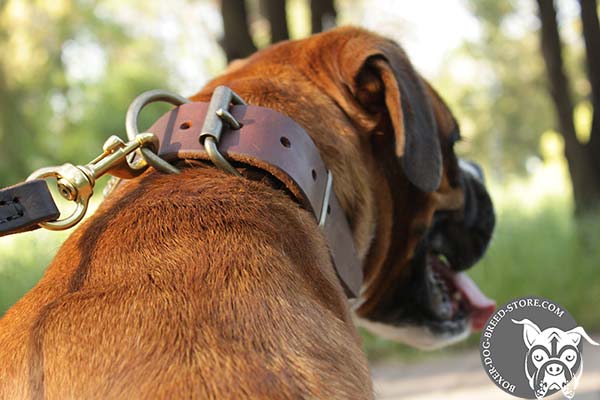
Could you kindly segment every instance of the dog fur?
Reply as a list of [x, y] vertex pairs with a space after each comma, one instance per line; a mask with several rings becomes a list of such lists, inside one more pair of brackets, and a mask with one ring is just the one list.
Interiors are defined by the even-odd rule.
[[[283, 193], [262, 182], [238, 178], [207, 166], [195, 165], [174, 176], [151, 172], [124, 184], [102, 204], [98, 211], [68, 238], [36, 287], [11, 308], [0, 322], [0, 398], [269, 398], [372, 399], [373, 394], [369, 370], [345, 295], [335, 275], [323, 236], [311, 215]], [[200, 91], [192, 100], [208, 101], [215, 86], [225, 83], [251, 104], [272, 108], [294, 118], [311, 136], [334, 177], [334, 190], [349, 219], [358, 255], [364, 264], [369, 298], [376, 298], [374, 281], [399, 278], [415, 246], [430, 225], [435, 211], [450, 203], [461, 203], [459, 189], [445, 177], [437, 127], [454, 120], [436, 102], [441, 101], [416, 73], [401, 48], [389, 40], [358, 28], [341, 28], [303, 40], [275, 45], [239, 62]], [[397, 251], [390, 251], [400, 234], [406, 244]], [[397, 257], [399, 263], [389, 263], [389, 256]]]

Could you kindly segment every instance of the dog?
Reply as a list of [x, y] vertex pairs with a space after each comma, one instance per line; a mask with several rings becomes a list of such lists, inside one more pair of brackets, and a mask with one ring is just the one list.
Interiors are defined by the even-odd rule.
[[[0, 398], [287, 398], [368, 399], [374, 397], [370, 374], [353, 319], [353, 312], [333, 268], [325, 240], [313, 217], [287, 194], [264, 182], [240, 178], [205, 165], [182, 162], [180, 175], [165, 175], [152, 171], [123, 184], [66, 241], [38, 284], [8, 311], [0, 322]], [[398, 311], [426, 308], [441, 291], [402, 294], [402, 286], [413, 279], [429, 280], [420, 259], [435, 253], [436, 234], [442, 235], [440, 245], [453, 246], [453, 229], [475, 234], [478, 223], [470, 220], [467, 190], [471, 178], [461, 172], [452, 146], [459, 137], [457, 124], [440, 97], [415, 71], [403, 50], [390, 40], [356, 27], [339, 28], [302, 40], [279, 43], [235, 63], [191, 99], [207, 102], [218, 85], [227, 85], [250, 104], [271, 108], [294, 119], [311, 136], [334, 179], [333, 189], [351, 227], [354, 244], [366, 278], [356, 313], [378, 324], [421, 324], [424, 320], [409, 321], [413, 314]], [[462, 318], [469, 319], [477, 307], [464, 307]], [[439, 332], [449, 329], [442, 321]]]
[[553, 326], [542, 331], [535, 323], [527, 319], [517, 321], [513, 319], [512, 322], [523, 326], [523, 339], [527, 349], [525, 360], [525, 370], [529, 384], [538, 400], [553, 392], [560, 390], [566, 398], [570, 399], [574, 397], [583, 369], [583, 361], [578, 347], [583, 336], [592, 345], [600, 345], [589, 337], [582, 327], [576, 327], [566, 332]]

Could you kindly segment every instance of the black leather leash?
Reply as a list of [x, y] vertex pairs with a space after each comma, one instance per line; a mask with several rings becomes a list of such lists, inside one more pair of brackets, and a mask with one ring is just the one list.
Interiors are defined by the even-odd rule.
[[39, 223], [58, 220], [60, 214], [47, 185], [45, 180], [33, 180], [5, 188], [0, 190], [0, 236], [16, 233], [34, 230], [40, 228]]

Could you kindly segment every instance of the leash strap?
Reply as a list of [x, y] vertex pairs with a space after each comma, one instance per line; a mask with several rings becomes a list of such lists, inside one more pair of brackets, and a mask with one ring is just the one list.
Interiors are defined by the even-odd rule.
[[0, 190], [0, 236], [37, 229], [39, 228], [39, 223], [57, 220], [60, 214], [50, 193], [48, 186], [44, 180], [34, 180], [27, 182], [18, 184]]
[[[323, 213], [327, 214], [322, 226], [337, 274], [349, 297], [358, 297], [362, 281], [362, 269], [354, 248], [352, 234], [346, 216], [335, 195], [331, 190], [329, 172], [311, 138], [298, 124], [288, 117], [271, 109], [249, 105], [235, 105], [228, 110], [242, 126], [238, 129], [232, 129], [225, 125], [219, 144], [219, 151], [229, 160], [254, 167], [265, 171], [284, 184], [300, 204], [314, 215], [318, 223]], [[200, 102], [181, 105], [162, 116], [148, 131], [154, 133], [160, 140], [159, 156], [166, 160], [186, 159], [209, 160], [209, 156], [198, 139], [201, 135], [203, 123], [208, 113], [209, 104]]]

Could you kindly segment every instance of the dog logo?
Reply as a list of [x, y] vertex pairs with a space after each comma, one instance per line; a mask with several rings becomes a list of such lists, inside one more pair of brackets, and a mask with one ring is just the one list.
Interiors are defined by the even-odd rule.
[[595, 346], [599, 346], [562, 306], [550, 300], [539, 297], [526, 297], [513, 300], [498, 309], [487, 322], [482, 334], [480, 344], [480, 353], [483, 366], [491, 380], [502, 390], [516, 397], [528, 399], [534, 398], [539, 399], [560, 392], [568, 399], [573, 399], [583, 373], [583, 347], [584, 341]]
[[578, 347], [582, 338], [586, 339], [589, 343], [597, 346], [598, 344], [587, 335], [583, 328], [579, 326], [566, 332], [560, 329], [552, 327], [542, 330], [533, 322], [528, 319], [518, 321], [513, 319], [512, 322], [523, 326], [523, 340], [528, 350], [525, 359], [525, 370], [529, 384], [537, 399], [541, 399], [551, 392], [560, 390], [567, 399], [573, 398], [583, 370], [583, 362], [581, 352]]

